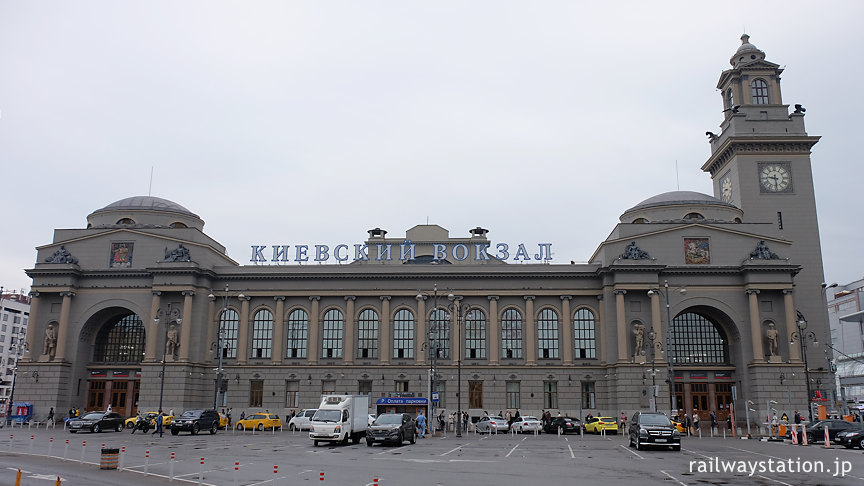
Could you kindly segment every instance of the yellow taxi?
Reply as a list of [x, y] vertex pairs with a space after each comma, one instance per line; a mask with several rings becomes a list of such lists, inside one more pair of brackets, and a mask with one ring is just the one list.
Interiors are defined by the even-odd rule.
[[268, 428], [272, 429], [281, 428], [282, 424], [281, 420], [276, 414], [266, 413], [253, 413], [238, 421], [236, 425], [236, 430], [243, 430], [256, 429], [260, 431]]
[[220, 419], [218, 428], [221, 429], [225, 429], [228, 425], [228, 420], [227, 415], [223, 414], [224, 413], [219, 413], [219, 415]]
[[679, 420], [677, 417], [672, 417], [674, 418], [670, 419], [672, 423], [675, 427], [678, 432], [683, 434], [686, 433], [686, 428], [684, 422]]
[[593, 417], [585, 422], [585, 432], [590, 433], [601, 434], [601, 430], [607, 433], [617, 434], [618, 430], [618, 425], [616, 419], [612, 417]]
[[[154, 428], [156, 424], [156, 417], [158, 416], [158, 412], [152, 411], [141, 414], [151, 421], [151, 424]], [[137, 421], [137, 416], [133, 416], [125, 420], [124, 425], [128, 429], [132, 429], [135, 425], [136, 419]], [[173, 420], [174, 416], [166, 414], [163, 417], [163, 426], [165, 427], [170, 426], [171, 421]]]

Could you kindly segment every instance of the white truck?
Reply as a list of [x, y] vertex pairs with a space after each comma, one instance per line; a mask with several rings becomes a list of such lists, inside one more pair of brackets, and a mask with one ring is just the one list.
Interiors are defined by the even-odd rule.
[[312, 419], [309, 436], [316, 447], [321, 442], [331, 442], [347, 444], [350, 439], [354, 444], [358, 444], [366, 435], [368, 424], [369, 396], [361, 395], [324, 395], [319, 407]]

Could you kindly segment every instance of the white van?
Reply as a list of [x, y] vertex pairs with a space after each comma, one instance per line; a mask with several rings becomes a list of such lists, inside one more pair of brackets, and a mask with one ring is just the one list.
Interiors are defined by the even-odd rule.
[[319, 442], [326, 442], [348, 444], [349, 440], [356, 444], [363, 438], [365, 438], [368, 427], [369, 403], [369, 396], [363, 395], [327, 395], [322, 397], [321, 405], [313, 417], [309, 435], [314, 445], [318, 446]]
[[289, 421], [289, 430], [293, 431], [296, 430], [308, 430], [311, 425], [311, 420], [317, 410], [318, 409], [303, 409], [294, 417]]

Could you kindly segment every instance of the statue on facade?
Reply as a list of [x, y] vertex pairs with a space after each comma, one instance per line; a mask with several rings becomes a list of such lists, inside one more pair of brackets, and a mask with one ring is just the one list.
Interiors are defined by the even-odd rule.
[[72, 256], [70, 252], [64, 248], [66, 246], [61, 246], [58, 250], [54, 252], [51, 256], [45, 259], [45, 263], [55, 263], [74, 264], [78, 264], [78, 259]]
[[636, 260], [649, 259], [651, 258], [649, 254], [638, 247], [634, 241], [626, 247], [624, 252], [619, 256], [619, 259], [625, 259]]
[[766, 244], [764, 240], [761, 240], [757, 245], [755, 250], [750, 253], [750, 259], [775, 260], [781, 258], [777, 254], [771, 251]]
[[56, 331], [54, 324], [49, 324], [45, 331], [43, 345], [43, 355], [47, 355], [50, 359], [54, 359], [56, 351], [57, 338]]
[[191, 261], [190, 253], [188, 249], [181, 244], [177, 248], [169, 251], [166, 246], [164, 256], [164, 262], [187, 262]]
[[641, 356], [644, 351], [644, 325], [638, 323], [634, 324], [632, 333], [634, 338], [634, 356]]
[[779, 333], [776, 328], [774, 322], [768, 323], [768, 328], [766, 332], [766, 338], [767, 338], [770, 356], [778, 356], [778, 341]]
[[169, 328], [166, 335], [166, 355], [176, 358], [177, 354], [177, 350], [179, 347], [179, 339], [177, 330], [176, 325], [172, 323]]

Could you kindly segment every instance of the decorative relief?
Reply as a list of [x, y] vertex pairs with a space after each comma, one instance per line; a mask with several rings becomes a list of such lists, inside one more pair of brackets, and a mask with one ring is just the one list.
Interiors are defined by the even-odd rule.
[[163, 262], [187, 262], [191, 261], [190, 253], [188, 249], [181, 244], [177, 248], [169, 251], [166, 246], [164, 256]]
[[684, 244], [685, 264], [710, 264], [710, 247], [708, 238], [684, 238]]
[[128, 242], [122, 242], [118, 243], [112, 243], [109, 267], [114, 268], [127, 268], [131, 267], [134, 243]]
[[766, 245], [764, 240], [760, 240], [754, 251], [750, 252], [750, 260], [774, 260], [781, 259], [781, 257], [775, 253], [771, 251], [769, 247]]
[[639, 248], [634, 241], [626, 247], [624, 252], [619, 256], [618, 260], [636, 260], [651, 259], [650, 255], [646, 252]]
[[58, 250], [54, 252], [51, 256], [45, 259], [45, 263], [77, 264], [78, 260], [76, 257], [72, 256], [70, 252], [64, 248], [66, 246], [61, 246]]

